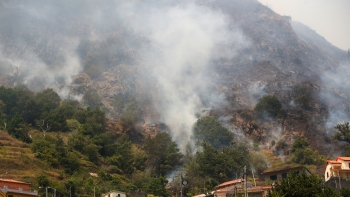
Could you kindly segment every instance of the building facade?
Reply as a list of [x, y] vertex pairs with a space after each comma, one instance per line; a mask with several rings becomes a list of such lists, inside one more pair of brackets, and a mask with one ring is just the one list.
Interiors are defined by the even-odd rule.
[[115, 191], [110, 191], [110, 192], [103, 194], [102, 193], [102, 197], [126, 197], [126, 193], [125, 192]]
[[10, 179], [1, 179], [0, 186], [0, 196], [3, 197], [37, 197], [38, 195], [38, 191], [34, 190], [35, 191], [31, 191], [31, 185], [32, 184], [23, 182]]
[[350, 181], [350, 157], [337, 157], [336, 160], [327, 160], [327, 161], [324, 174], [325, 179], [325, 183], [326, 182], [333, 178], [338, 178], [342, 180]]

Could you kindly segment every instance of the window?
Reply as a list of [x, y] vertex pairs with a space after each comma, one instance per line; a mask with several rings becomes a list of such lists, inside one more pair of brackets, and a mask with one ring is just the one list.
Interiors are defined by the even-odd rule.
[[282, 179], [288, 178], [287, 177], [287, 173], [282, 173]]
[[277, 180], [277, 175], [272, 175], [271, 177], [270, 175], [270, 180]]
[[329, 176], [329, 172], [327, 172], [327, 179]]
[[8, 195], [8, 197], [13, 197], [13, 195]]

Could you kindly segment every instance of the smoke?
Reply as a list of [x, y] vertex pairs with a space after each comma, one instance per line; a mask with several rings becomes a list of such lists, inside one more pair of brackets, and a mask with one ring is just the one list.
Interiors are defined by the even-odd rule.
[[[87, 1], [79, 0], [73, 2], [65, 0], [59, 1], [47, 1], [40, 0], [33, 2], [9, 2], [4, 4], [0, 11], [0, 20], [4, 22], [0, 26], [0, 41], [4, 47], [1, 50], [0, 63], [6, 66], [0, 67], [1, 71], [11, 74], [14, 68], [18, 68], [18, 75], [21, 80], [13, 81], [27, 84], [29, 88], [38, 91], [48, 87], [53, 88], [64, 98], [69, 96], [69, 87], [74, 76], [80, 74], [83, 70], [86, 51], [93, 53], [95, 49], [84, 45], [81, 52], [79, 48], [87, 40], [91, 43], [105, 43], [106, 47], [102, 44], [96, 46], [104, 48], [108, 54], [100, 58], [105, 60], [94, 62], [96, 67], [110, 68], [118, 65], [109, 55], [125, 50], [131, 51], [139, 67], [138, 72], [142, 77], [141, 81], [148, 90], [154, 106], [160, 114], [160, 120], [169, 126], [174, 140], [177, 142], [182, 152], [185, 152], [185, 147], [191, 144], [192, 126], [200, 116], [201, 111], [208, 111], [214, 107], [225, 104], [225, 97], [216, 90], [216, 80], [220, 78], [214, 71], [214, 62], [223, 59], [232, 59], [242, 47], [246, 47], [250, 44], [232, 21], [219, 10], [215, 10], [203, 2], [199, 5], [193, 1], [168, 1], [146, 2], [138, 0], [124, 1], [105, 1], [91, 0]], [[121, 38], [126, 45], [109, 45], [107, 38]], [[140, 43], [139, 38], [146, 42]]]
[[131, 3], [125, 6], [127, 11], [126, 17], [133, 19], [129, 24], [137, 31], [150, 32], [146, 35], [154, 47], [144, 49], [138, 52], [143, 55], [146, 67], [145, 78], [151, 78], [156, 84], [156, 94], [152, 95], [155, 106], [161, 116], [161, 121], [169, 125], [173, 138], [178, 144], [182, 152], [185, 152], [185, 148], [189, 143], [193, 150], [194, 145], [191, 139], [193, 125], [199, 117], [196, 115], [203, 109], [209, 109], [224, 103], [226, 98], [215, 89], [215, 81], [211, 75], [212, 69], [211, 61], [221, 58], [232, 58], [235, 54], [236, 49], [231, 46], [231, 42], [242, 42], [239, 38], [241, 32], [229, 30], [229, 20], [221, 13], [204, 6], [200, 6], [192, 3], [185, 3], [179, 6], [157, 7], [149, 8], [153, 12], [139, 10], [139, 6]]
[[329, 111], [328, 118], [326, 124], [327, 134], [334, 134], [334, 128], [337, 124], [345, 122], [350, 120], [350, 103], [347, 101], [350, 97], [350, 83], [347, 79], [350, 77], [348, 71], [350, 64], [349, 62], [343, 62], [333, 71], [327, 71], [322, 74], [321, 78], [323, 82], [327, 88], [321, 94], [321, 96], [326, 103], [329, 107]]

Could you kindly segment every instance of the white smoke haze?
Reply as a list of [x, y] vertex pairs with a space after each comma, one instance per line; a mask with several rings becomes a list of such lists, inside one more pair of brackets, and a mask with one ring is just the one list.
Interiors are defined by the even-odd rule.
[[257, 82], [254, 82], [248, 86], [248, 90], [250, 95], [249, 96], [249, 106], [254, 107], [258, 103], [260, 98], [267, 95], [267, 93], [265, 91], [266, 84], [264, 82], [260, 81], [255, 81]]
[[153, 96], [155, 107], [159, 112], [161, 117], [161, 121], [167, 124], [170, 128], [173, 138], [179, 146], [181, 151], [185, 154], [185, 148], [189, 143], [192, 150], [194, 149], [194, 143], [191, 139], [192, 131], [192, 127], [199, 117], [196, 117], [202, 109], [209, 109], [225, 102], [225, 97], [215, 90], [215, 82], [211, 77], [211, 60], [219, 58], [232, 58], [235, 54], [235, 48], [232, 48], [232, 42], [242, 43], [240, 30], [228, 32], [229, 21], [222, 13], [214, 11], [207, 7], [198, 5], [191, 3], [185, 3], [180, 6], [175, 6], [160, 7], [153, 5], [148, 5], [147, 10], [133, 1], [121, 6], [122, 14], [122, 18], [127, 21], [134, 32], [141, 34], [148, 38], [152, 44], [152, 48], [143, 49], [137, 52], [145, 62], [147, 72], [143, 73], [146, 78], [151, 78], [156, 84], [157, 94]]
[[348, 102], [348, 98], [350, 98], [350, 84], [349, 80], [350, 75], [348, 71], [350, 65], [349, 61], [340, 63], [338, 67], [333, 71], [325, 71], [321, 77], [321, 79], [328, 89], [328, 91], [321, 92], [321, 97], [326, 103], [329, 107], [329, 111], [328, 118], [326, 124], [326, 133], [329, 135], [334, 135], [334, 128], [337, 124], [346, 122], [350, 121], [350, 117], [349, 110], [350, 103]]
[[[225, 96], [216, 90], [216, 79], [221, 78], [213, 72], [213, 61], [220, 59], [231, 59], [235, 57], [237, 50], [248, 47], [250, 43], [240, 29], [219, 10], [214, 10], [204, 4], [199, 5], [191, 1], [169, 1], [147, 2], [138, 0], [122, 1], [107, 1], [101, 2], [97, 0], [81, 1], [47, 1], [39, 0], [35, 2], [22, 2], [23, 6], [17, 6], [11, 3], [5, 5], [25, 12], [28, 17], [28, 22], [24, 18], [18, 19], [20, 23], [10, 23], [6, 25], [20, 33], [14, 35], [4, 30], [5, 35], [11, 36], [28, 49], [24, 54], [13, 57], [6, 57], [5, 52], [0, 58], [0, 62], [6, 61], [15, 66], [19, 62], [19, 71], [28, 87], [37, 91], [47, 88], [53, 88], [63, 98], [72, 97], [68, 88], [74, 76], [80, 74], [83, 69], [82, 60], [77, 51], [80, 39], [105, 43], [106, 35], [113, 35], [125, 34], [123, 38], [131, 46], [137, 46], [134, 42], [135, 35], [149, 41], [149, 44], [141, 45], [134, 53], [142, 72], [144, 83], [150, 85], [154, 105], [160, 115], [160, 120], [170, 127], [173, 138], [178, 144], [183, 153], [189, 143], [193, 149], [193, 142], [191, 142], [192, 128], [202, 112], [225, 104]], [[30, 49], [31, 44], [21, 38], [21, 33], [33, 40], [42, 39], [36, 42], [36, 46], [42, 43], [53, 43], [53, 53], [61, 57], [56, 59], [57, 63], [47, 62], [40, 52]], [[37, 23], [39, 28], [33, 29], [31, 23]], [[4, 16], [12, 11], [4, 8], [7, 12]], [[10, 68], [5, 70], [10, 73]]]
[[50, 66], [43, 62], [36, 54], [29, 51], [20, 57], [13, 57], [7, 58], [2, 55], [0, 56], [2, 61], [7, 62], [11, 65], [12, 69], [1, 70], [7, 72], [8, 75], [16, 75], [21, 76], [22, 80], [15, 81], [15, 83], [19, 82], [24, 84], [28, 86], [31, 90], [36, 91], [40, 91], [46, 88], [52, 88], [63, 98], [67, 98], [70, 91], [64, 90], [59, 86], [65, 85], [69, 85], [72, 81], [73, 77], [81, 72], [82, 68], [79, 58], [75, 54], [75, 49], [65, 52], [64, 62], [63, 62], [55, 67]]

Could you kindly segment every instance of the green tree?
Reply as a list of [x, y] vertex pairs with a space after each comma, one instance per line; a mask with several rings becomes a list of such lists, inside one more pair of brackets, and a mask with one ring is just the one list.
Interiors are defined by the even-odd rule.
[[304, 149], [308, 147], [309, 147], [309, 143], [306, 139], [302, 137], [298, 137], [294, 142], [292, 146], [291, 151], [293, 153], [299, 149]]
[[46, 187], [50, 185], [50, 183], [47, 176], [42, 174], [40, 175], [37, 177], [36, 176], [38, 184], [38, 185], [42, 187]]
[[14, 90], [10, 88], [5, 88], [4, 86], [0, 86], [0, 101], [1, 99], [4, 103], [5, 104], [4, 113], [7, 114], [10, 119], [11, 119], [11, 117], [18, 113], [17, 104], [17, 98]]
[[198, 120], [197, 121], [194, 125], [193, 130], [194, 136], [198, 141], [203, 142], [204, 142], [211, 145], [215, 148], [218, 149], [222, 149], [224, 145], [225, 146], [229, 146], [231, 141], [233, 140], [233, 136], [231, 132], [221, 125], [221, 124], [218, 120], [211, 116], [206, 116], [208, 117], [203, 117]]
[[150, 194], [152, 194], [156, 196], [162, 196], [167, 197], [165, 196], [170, 196], [170, 194], [168, 190], [165, 187], [168, 182], [166, 178], [162, 176], [158, 176], [160, 177], [155, 177], [151, 178], [149, 182], [147, 183], [146, 188], [146, 192]]
[[30, 137], [29, 138], [28, 130], [25, 125], [24, 121], [21, 115], [17, 113], [11, 120], [8, 125], [7, 130], [9, 134], [16, 138], [28, 143], [32, 141]]
[[275, 197], [273, 196], [284, 197], [341, 197], [333, 189], [324, 185], [324, 181], [316, 175], [312, 174], [307, 174], [304, 170], [301, 174], [293, 173], [293, 172], [288, 175], [288, 177], [282, 180], [281, 183], [277, 183], [273, 189], [269, 191], [268, 197]]
[[249, 153], [247, 145], [244, 143], [235, 143], [228, 147], [224, 147], [221, 152], [208, 144], [202, 144], [202, 151], [196, 153], [196, 163], [198, 167], [196, 171], [201, 177], [206, 179], [211, 178], [220, 183], [227, 181], [233, 178], [236, 173], [242, 172], [245, 165], [249, 167], [249, 157], [247, 157]]
[[248, 155], [250, 156], [250, 160], [251, 168], [257, 173], [255, 174], [260, 174], [265, 170], [268, 168], [268, 162], [264, 154], [260, 152], [252, 152]]
[[343, 141], [348, 143], [349, 145], [350, 141], [350, 126], [349, 122], [344, 122], [346, 123], [338, 124], [334, 127], [338, 130], [335, 134], [334, 137], [334, 138], [340, 141]]
[[55, 139], [49, 136], [45, 136], [44, 138], [35, 139], [31, 145], [30, 147], [34, 154], [34, 156], [45, 161], [49, 164], [54, 167], [56, 167], [60, 164], [59, 163], [58, 157], [56, 157], [57, 152], [56, 150], [56, 146], [53, 146], [56, 144]]
[[320, 165], [324, 163], [324, 159], [322, 155], [320, 155], [317, 151], [313, 150], [309, 147], [309, 145], [308, 141], [304, 138], [299, 137], [299, 138], [296, 139], [292, 146], [291, 153], [291, 161], [299, 164], [306, 165]]
[[90, 90], [86, 91], [83, 97], [83, 99], [84, 103], [92, 109], [96, 109], [95, 108], [103, 106], [103, 104], [101, 100], [101, 98], [98, 94], [96, 90], [88, 89]]
[[279, 113], [282, 108], [282, 104], [276, 96], [266, 95], [268, 96], [263, 96], [263, 97], [259, 99], [259, 101], [255, 107], [254, 110], [256, 112], [260, 115], [264, 115], [266, 113], [272, 117], [276, 117]]
[[311, 105], [311, 104], [313, 100], [312, 94], [313, 90], [305, 85], [300, 84], [293, 86], [293, 93], [292, 91], [293, 96], [295, 99], [295, 103], [299, 105], [301, 107], [305, 109], [310, 109]]
[[176, 167], [182, 164], [182, 159], [183, 155], [180, 153], [176, 143], [172, 140], [169, 134], [164, 132], [159, 132], [154, 138], [148, 137], [145, 141], [144, 145], [144, 149], [148, 156], [147, 162], [150, 169], [153, 174], [158, 174], [165, 175]]
[[59, 106], [61, 100], [58, 94], [52, 89], [45, 89], [45, 90], [36, 94], [34, 98], [37, 104], [37, 106], [40, 110], [42, 112], [46, 111], [47, 112], [53, 110]]
[[134, 127], [134, 125], [138, 119], [138, 110], [135, 102], [132, 102], [128, 104], [122, 116], [121, 115], [121, 120], [123, 127], [125, 131], [128, 131]]
[[5, 128], [5, 124], [7, 124], [5, 110], [6, 105], [5, 104], [1, 99], [0, 101], [0, 129], [4, 129]]
[[340, 191], [340, 195], [343, 197], [350, 197], [350, 188], [341, 188]]

